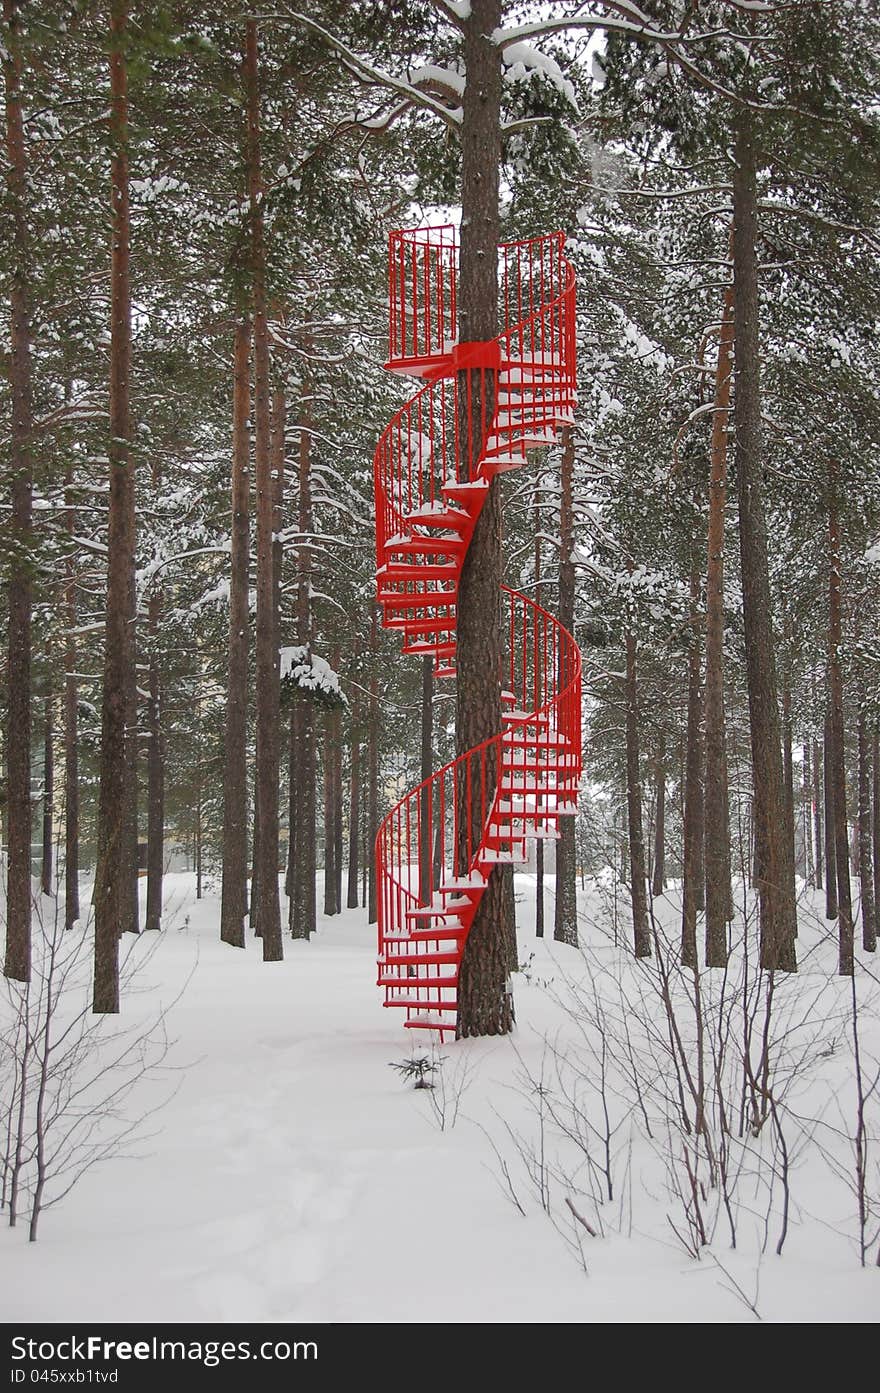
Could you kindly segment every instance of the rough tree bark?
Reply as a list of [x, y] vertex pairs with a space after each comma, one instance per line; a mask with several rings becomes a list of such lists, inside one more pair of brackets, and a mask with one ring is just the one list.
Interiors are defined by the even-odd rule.
[[841, 660], [842, 632], [841, 560], [839, 514], [839, 463], [832, 457], [828, 469], [828, 549], [829, 571], [828, 650], [828, 684], [831, 718], [831, 778], [834, 815], [834, 839], [836, 868], [839, 956], [838, 969], [839, 975], [851, 976], [854, 969], [854, 931], [851, 896], [848, 832], [842, 673]]
[[44, 707], [42, 840], [41, 851], [41, 890], [44, 895], [51, 895], [53, 886], [54, 760], [53, 696], [50, 689], [45, 698]]
[[[573, 427], [566, 425], [561, 434], [560, 511], [560, 540], [558, 587], [558, 619], [563, 628], [573, 634], [575, 623], [574, 505], [575, 436]], [[574, 817], [566, 816], [558, 820], [559, 840], [555, 843], [556, 857], [556, 885], [554, 915], [554, 940], [575, 947], [579, 947], [576, 875], [576, 826]]]
[[652, 893], [654, 897], [663, 895], [666, 885], [665, 862], [665, 820], [666, 788], [665, 742], [662, 732], [658, 738], [658, 748], [654, 763], [655, 767], [655, 806]]
[[251, 263], [254, 351], [255, 472], [257, 504], [256, 721], [256, 823], [259, 829], [255, 841], [256, 915], [262, 942], [263, 961], [277, 961], [283, 957], [278, 879], [279, 839], [279, 743], [280, 691], [278, 644], [273, 558], [274, 491], [272, 473], [270, 406], [270, 364], [267, 314], [265, 238], [261, 160], [260, 87], [257, 22], [247, 19], [244, 65], [248, 136], [248, 180], [251, 233]]
[[[535, 486], [533, 523], [534, 529], [534, 577], [535, 599], [538, 604], [541, 600], [542, 543], [541, 538], [541, 490], [539, 477]], [[535, 841], [536, 879], [535, 936], [542, 939], [544, 935], [544, 840], [539, 837]]]
[[783, 764], [786, 824], [790, 845], [792, 864], [796, 867], [795, 846], [795, 813], [793, 751], [792, 697], [789, 673], [786, 672], [783, 679], [782, 702]]
[[[65, 929], [71, 929], [80, 916], [79, 884], [79, 774], [78, 751], [78, 696], [76, 628], [77, 617], [76, 571], [72, 551], [66, 562], [64, 601], [65, 626], [64, 741], [65, 771], [64, 793], [65, 807]], [[76, 534], [76, 516], [73, 501], [73, 465], [68, 463], [66, 473], [66, 495], [65, 524], [69, 539]]]
[[360, 698], [356, 670], [354, 679], [351, 706], [351, 744], [348, 857], [346, 906], [350, 909], [358, 909], [358, 888], [360, 813]]
[[[464, 24], [463, 58], [466, 72], [462, 124], [461, 242], [458, 289], [459, 337], [461, 342], [492, 341], [498, 332], [497, 283], [497, 250], [500, 239], [499, 176], [501, 157], [501, 52], [490, 36], [501, 24], [502, 0], [474, 0]], [[500, 668], [501, 660], [499, 593], [501, 578], [500, 484], [497, 476], [491, 483], [462, 568], [457, 599], [457, 652], [456, 753], [460, 754], [501, 732]], [[459, 975], [457, 1037], [506, 1034], [513, 1026], [513, 1004], [509, 986], [509, 936], [504, 909], [503, 878], [498, 867], [493, 867], [465, 944]], [[495, 397], [495, 374], [485, 368], [460, 373], [460, 437], [473, 465], [481, 450], [483, 425], [492, 419]], [[487, 798], [491, 797], [497, 771], [487, 767]]]
[[135, 554], [134, 513], [134, 461], [131, 450], [130, 389], [131, 335], [130, 241], [127, 73], [125, 51], [128, 23], [128, 0], [111, 0], [110, 14], [111, 166], [111, 324], [108, 458], [110, 474], [108, 522], [108, 556], [96, 874], [94, 892], [95, 924], [95, 959], [93, 1009], [98, 1013], [116, 1013], [119, 1008], [118, 938], [129, 903], [125, 875], [129, 860], [125, 845], [128, 780], [126, 762], [126, 728], [134, 657], [131, 618], [131, 580]]
[[651, 942], [647, 906], [645, 853], [640, 772], [639, 711], [636, 640], [633, 631], [628, 628], [625, 635], [626, 657], [626, 678], [625, 683], [627, 802], [631, 900], [635, 956], [642, 959], [651, 956]]
[[793, 858], [787, 830], [765, 517], [762, 493], [763, 449], [761, 414], [757, 224], [756, 154], [751, 115], [742, 107], [735, 117], [735, 155], [733, 177], [734, 226], [733, 241], [735, 303], [735, 419], [743, 606], [752, 757], [753, 799], [761, 943], [760, 962], [766, 970], [796, 971], [796, 905]]
[[249, 587], [249, 471], [250, 363], [251, 327], [249, 319], [241, 319], [235, 324], [233, 358], [233, 419], [232, 430], [230, 608], [227, 656], [227, 690], [224, 737], [222, 883], [220, 938], [231, 946], [245, 948], [245, 920], [247, 913], [248, 839], [247, 812], [247, 697], [249, 629], [248, 591]]
[[705, 928], [706, 967], [725, 967], [728, 956], [727, 918], [731, 899], [729, 807], [724, 704], [724, 540], [728, 469], [727, 464], [734, 349], [734, 295], [732, 286], [724, 293], [715, 379], [715, 404], [711, 433], [706, 585], [705, 751], [704, 852], [706, 925]]
[[[343, 760], [342, 715], [341, 707], [335, 706], [332, 717], [334, 776], [333, 781], [333, 826], [335, 881], [334, 890], [335, 910], [337, 914], [342, 912], [343, 902], [344, 801], [343, 796]], [[333, 670], [338, 673], [340, 669], [340, 652], [338, 646], [333, 653], [332, 662]]]
[[427, 657], [422, 659], [420, 781], [424, 786], [420, 794], [419, 811], [420, 838], [419, 849], [419, 899], [422, 904], [429, 904], [433, 890], [432, 869], [432, 788], [427, 782], [433, 770], [433, 658]]
[[872, 846], [875, 920], [876, 926], [880, 929], [880, 724], [875, 724], [873, 736], [873, 756], [872, 760], [873, 770], [872, 803]]
[[815, 886], [815, 869], [813, 859], [812, 820], [812, 753], [810, 740], [805, 739], [802, 748], [801, 813], [803, 844], [803, 857], [804, 879], [807, 884]]
[[698, 910], [702, 907], [701, 890], [704, 884], [703, 871], [703, 832], [704, 828], [702, 702], [702, 652], [699, 611], [700, 578], [696, 555], [694, 551], [690, 579], [690, 641], [688, 667], [688, 690], [683, 822], [683, 874], [681, 948], [681, 961], [685, 966], [697, 967], [696, 927]]
[[335, 915], [338, 910], [336, 896], [335, 781], [336, 774], [334, 713], [327, 711], [324, 717], [323, 764], [324, 846], [324, 883], [323, 912], [325, 916]]
[[812, 832], [814, 843], [815, 887], [818, 891], [824, 888], [824, 857], [821, 762], [824, 757], [818, 740], [812, 739], [812, 787], [813, 825]]
[[824, 835], [826, 908], [825, 915], [828, 920], [837, 919], [837, 883], [833, 755], [833, 731], [830, 701], [828, 696], [826, 707], [823, 748], [824, 800]]
[[367, 742], [367, 810], [366, 833], [368, 853], [367, 860], [369, 871], [367, 902], [369, 924], [377, 923], [378, 910], [375, 848], [378, 828], [379, 713], [377, 664], [378, 660], [378, 635], [377, 612], [375, 604], [372, 608], [370, 631], [370, 667]]
[[[148, 600], [148, 631], [150, 650], [149, 673], [147, 776], [147, 886], [145, 930], [156, 931], [161, 929], [164, 868], [165, 789], [164, 785], [165, 759], [162, 708], [162, 683], [158, 648], [161, 623], [162, 597], [160, 591], [155, 591]], [[154, 471], [154, 482], [158, 488], [158, 471]]]
[[8, 596], [7, 672], [8, 694], [6, 755], [7, 775], [7, 867], [5, 976], [21, 982], [31, 980], [31, 662], [32, 584], [31, 575], [33, 462], [32, 449], [33, 403], [29, 280], [31, 252], [27, 204], [27, 174], [21, 90], [21, 24], [17, 0], [4, 0], [5, 33], [2, 53], [6, 107], [7, 190], [12, 224], [12, 266], [9, 281], [10, 337], [9, 372], [12, 416], [10, 431], [11, 512], [8, 527], [8, 544], [12, 550]]
[[862, 944], [864, 951], [875, 952], [877, 933], [874, 893], [872, 850], [871, 753], [867, 715], [864, 702], [864, 693], [860, 693], [858, 720], [858, 785], [859, 799], [858, 814], [860, 905], [862, 928]]
[[[131, 660], [127, 672], [125, 738], [125, 787], [123, 820], [122, 883], [120, 890], [120, 932], [138, 934], [140, 930], [139, 915], [138, 746], [137, 629], [137, 601], [135, 575], [135, 547], [133, 543], [130, 559], [128, 582], [128, 620], [130, 632]], [[130, 519], [129, 523], [132, 539], [136, 533], [135, 494], [133, 486], [129, 496]]]

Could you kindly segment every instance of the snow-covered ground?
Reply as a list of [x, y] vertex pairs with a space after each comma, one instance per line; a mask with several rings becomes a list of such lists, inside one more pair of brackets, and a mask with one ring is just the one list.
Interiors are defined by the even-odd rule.
[[[682, 1140], [672, 1124], [658, 1128], [668, 1076], [651, 980], [611, 938], [612, 892], [595, 884], [581, 897], [583, 953], [533, 938], [534, 878], [518, 878], [521, 971], [514, 977], [518, 1028], [511, 1038], [444, 1044], [438, 1089], [416, 1091], [390, 1066], [431, 1048], [402, 1029], [400, 1012], [383, 1011], [375, 984], [375, 937], [361, 910], [322, 921], [312, 943], [285, 941], [285, 962], [263, 965], [256, 943], [239, 952], [218, 942], [216, 894], [195, 903], [192, 876], [169, 876], [165, 931], [134, 943], [143, 962], [123, 1004], [123, 1022], [149, 1021], [165, 1003], [172, 1046], [161, 1070], [125, 1102], [132, 1116], [173, 1095], [144, 1125], [148, 1136], [89, 1172], [61, 1205], [44, 1213], [38, 1243], [28, 1245], [26, 1225], [0, 1231], [0, 1284], [4, 1320], [280, 1321], [673, 1322], [754, 1320], [814, 1321], [869, 1321], [880, 1312], [880, 1270], [858, 1264], [849, 1126], [851, 1057], [846, 1025], [847, 989], [834, 978], [834, 946], [818, 915], [801, 934], [802, 972], [778, 1010], [787, 1012], [791, 1059], [803, 1057], [801, 1093], [789, 1096], [791, 1113], [806, 1119], [801, 1136], [788, 1122], [789, 1227], [782, 1257], [774, 1255], [784, 1211], [779, 1150], [765, 1140], [766, 1165], [777, 1167], [772, 1193], [753, 1152], [742, 1151], [732, 1200], [738, 1247], [717, 1196], [707, 1189], [702, 1209], [713, 1242], [694, 1261], [674, 1232], [687, 1233], [688, 1218], [676, 1190]], [[610, 1066], [606, 1098], [615, 1131], [610, 1143], [613, 1199], [601, 1201], [603, 1148], [593, 1132], [587, 1143], [593, 1167], [546, 1122], [542, 1158], [538, 1114], [551, 1108], [566, 1121], [566, 1090], [598, 1126], [602, 1111], [592, 1028], [562, 1003], [572, 986], [609, 1015], [609, 1033], [619, 1040], [624, 1018], [649, 1052], [633, 1075], [649, 1082], [643, 1109]], [[864, 1061], [880, 1055], [877, 1015], [866, 1005], [862, 1022]], [[672, 893], [659, 903], [659, 917], [673, 927], [678, 910]], [[879, 1191], [876, 1148], [869, 1157], [868, 1191]], [[877, 1095], [868, 1110], [876, 1133]], [[566, 1202], [597, 1232], [592, 1237]]]

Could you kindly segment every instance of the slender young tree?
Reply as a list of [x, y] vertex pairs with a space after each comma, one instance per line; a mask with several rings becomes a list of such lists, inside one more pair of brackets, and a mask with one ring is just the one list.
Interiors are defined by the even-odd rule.
[[8, 601], [7, 678], [8, 684], [7, 737], [6, 742], [8, 863], [7, 867], [5, 976], [25, 983], [31, 979], [31, 634], [32, 622], [33, 376], [31, 346], [30, 272], [31, 254], [28, 208], [28, 178], [21, 91], [22, 76], [21, 17], [17, 0], [4, 0], [3, 72], [6, 104], [6, 184], [12, 219], [13, 259], [9, 290], [10, 330], [9, 372], [12, 406], [10, 435], [11, 509], [9, 535], [12, 546]]
[[94, 894], [95, 922], [95, 959], [93, 1009], [98, 1013], [116, 1013], [119, 1008], [118, 940], [130, 902], [126, 871], [131, 869], [126, 851], [126, 801], [128, 794], [126, 740], [132, 670], [134, 661], [131, 613], [131, 583], [135, 551], [134, 516], [134, 459], [131, 447], [130, 384], [131, 358], [131, 314], [127, 64], [128, 0], [110, 0], [111, 251], [110, 407], [108, 553], [98, 827], [98, 853]]

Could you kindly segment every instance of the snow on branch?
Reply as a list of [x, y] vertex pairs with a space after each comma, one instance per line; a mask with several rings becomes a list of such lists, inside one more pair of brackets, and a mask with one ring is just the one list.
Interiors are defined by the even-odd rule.
[[470, 17], [471, 9], [470, 0], [432, 0], [433, 5], [446, 17], [459, 28], [463, 27], [464, 22]]
[[339, 677], [327, 661], [311, 651], [309, 645], [295, 645], [280, 648], [280, 676], [283, 698], [288, 701], [301, 693], [307, 694], [313, 701], [328, 708], [347, 707], [348, 701], [341, 688]]
[[[326, 42], [340, 58], [345, 68], [354, 76], [368, 85], [380, 86], [405, 97], [409, 103], [431, 112], [453, 129], [461, 124], [462, 116], [460, 107], [450, 108], [422, 89], [407, 77], [397, 77], [378, 68], [346, 45], [340, 39], [310, 17], [298, 11], [289, 11], [290, 18], [303, 25]], [[457, 76], [448, 70], [443, 69], [444, 76]], [[413, 74], [417, 75], [422, 70], [416, 69]]]
[[574, 87], [565, 77], [556, 61], [530, 44], [517, 41], [505, 45], [503, 51], [503, 59], [505, 67], [505, 79], [511, 83], [519, 81], [524, 77], [537, 73], [543, 75], [565, 98], [572, 107], [577, 111], [577, 102]]

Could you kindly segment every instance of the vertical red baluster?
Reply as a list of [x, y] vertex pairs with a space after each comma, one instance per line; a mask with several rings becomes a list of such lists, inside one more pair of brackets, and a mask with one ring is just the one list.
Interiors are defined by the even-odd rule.
[[418, 283], [417, 250], [414, 239], [410, 243], [410, 269], [411, 318], [410, 335], [411, 333], [410, 352], [411, 356], [416, 356], [418, 352]]
[[432, 300], [430, 278], [430, 263], [432, 248], [429, 234], [429, 239], [422, 251], [424, 260], [423, 277], [424, 286], [423, 290], [424, 308], [424, 344], [423, 351], [426, 356], [430, 356], [432, 348]]

